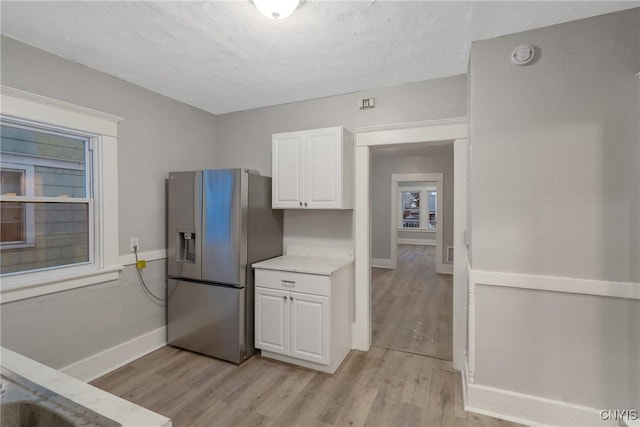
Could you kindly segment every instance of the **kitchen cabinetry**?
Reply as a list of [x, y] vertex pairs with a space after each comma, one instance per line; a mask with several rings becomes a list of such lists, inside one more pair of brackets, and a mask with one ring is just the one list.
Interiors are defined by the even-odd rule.
[[[317, 274], [312, 274], [263, 268], [272, 260], [255, 264], [255, 347], [262, 350], [262, 356], [299, 365], [333, 374], [351, 349], [351, 320], [353, 266], [352, 262], [343, 261], [344, 266]], [[290, 257], [284, 256], [279, 259], [305, 257]]]
[[353, 209], [353, 135], [341, 126], [329, 128], [274, 134], [272, 138], [272, 207], [287, 209]]

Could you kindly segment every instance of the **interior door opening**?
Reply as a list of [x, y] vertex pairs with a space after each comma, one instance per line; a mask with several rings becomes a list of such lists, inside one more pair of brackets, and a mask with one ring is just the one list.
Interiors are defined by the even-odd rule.
[[442, 274], [444, 229], [450, 230], [446, 238], [452, 239], [453, 207], [449, 202], [446, 212], [443, 208], [448, 196], [452, 199], [453, 183], [449, 182], [445, 191], [445, 175], [451, 182], [453, 178], [453, 142], [434, 144], [415, 144], [390, 147], [376, 147], [372, 149], [370, 194], [371, 198], [372, 244], [371, 294], [372, 330], [372, 345], [446, 360], [452, 360], [453, 327], [452, 275]]

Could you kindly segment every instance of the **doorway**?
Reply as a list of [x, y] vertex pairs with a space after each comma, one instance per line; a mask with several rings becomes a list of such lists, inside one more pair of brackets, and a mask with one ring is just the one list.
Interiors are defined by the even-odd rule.
[[[401, 145], [393, 147], [374, 147], [372, 151], [371, 172], [372, 256], [371, 287], [372, 309], [372, 345], [379, 347], [447, 360], [452, 359], [452, 277], [441, 275], [443, 234], [446, 227], [450, 240], [453, 228], [453, 209], [452, 200], [453, 186], [453, 142]], [[444, 191], [444, 179], [448, 185]], [[448, 209], [444, 214], [445, 201]]]
[[464, 232], [467, 227], [466, 220], [467, 201], [466, 190], [468, 179], [468, 129], [466, 117], [440, 120], [392, 125], [376, 126], [356, 129], [355, 138], [355, 196], [354, 223], [355, 245], [355, 320], [353, 328], [353, 348], [368, 351], [372, 343], [371, 286], [371, 215], [370, 184], [371, 148], [377, 146], [448, 141], [454, 141], [454, 155], [456, 188], [454, 192], [456, 207], [454, 214], [454, 243], [453, 314], [453, 367], [460, 370], [464, 364], [464, 356], [467, 346], [467, 287], [465, 276], [467, 269], [467, 259]]

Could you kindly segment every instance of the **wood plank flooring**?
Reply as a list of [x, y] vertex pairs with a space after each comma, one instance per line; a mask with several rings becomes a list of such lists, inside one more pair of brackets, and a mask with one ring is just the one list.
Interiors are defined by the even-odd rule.
[[395, 270], [376, 268], [372, 269], [372, 345], [448, 360], [452, 360], [452, 324], [453, 308], [451, 275], [440, 275], [435, 272], [435, 246], [398, 245], [398, 265]]
[[345, 426], [506, 426], [515, 425], [508, 422], [466, 412], [463, 408], [460, 374], [452, 369], [450, 362], [418, 355], [373, 346], [369, 352], [353, 350], [333, 376], [273, 361], [256, 356], [239, 366], [172, 347], [164, 347], [94, 381], [93, 385], [171, 418], [175, 427], [208, 426], [289, 426], [312, 427]]
[[452, 369], [451, 362], [441, 359], [451, 359], [451, 340], [452, 302], [450, 277], [436, 275], [433, 267], [435, 252], [433, 247], [402, 245], [399, 252], [400, 269], [395, 270], [373, 269], [373, 283], [374, 345], [369, 352], [353, 350], [333, 376], [261, 358], [258, 354], [240, 366], [171, 347], [164, 347], [94, 381], [93, 385], [171, 418], [174, 427], [279, 426], [319, 427], [340, 426], [413, 426], [417, 427], [454, 426], [510, 426], [514, 424], [501, 420], [465, 412], [463, 406], [460, 374]]

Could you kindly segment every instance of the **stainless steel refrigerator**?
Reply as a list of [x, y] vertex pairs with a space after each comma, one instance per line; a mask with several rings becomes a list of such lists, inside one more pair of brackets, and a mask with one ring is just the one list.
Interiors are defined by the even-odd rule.
[[167, 196], [168, 285], [167, 290], [167, 340], [168, 344], [236, 363], [240, 363], [254, 354], [254, 285], [252, 263], [282, 255], [283, 211], [271, 209], [271, 179], [243, 169], [221, 169], [185, 172], [173, 172], [169, 174]]

